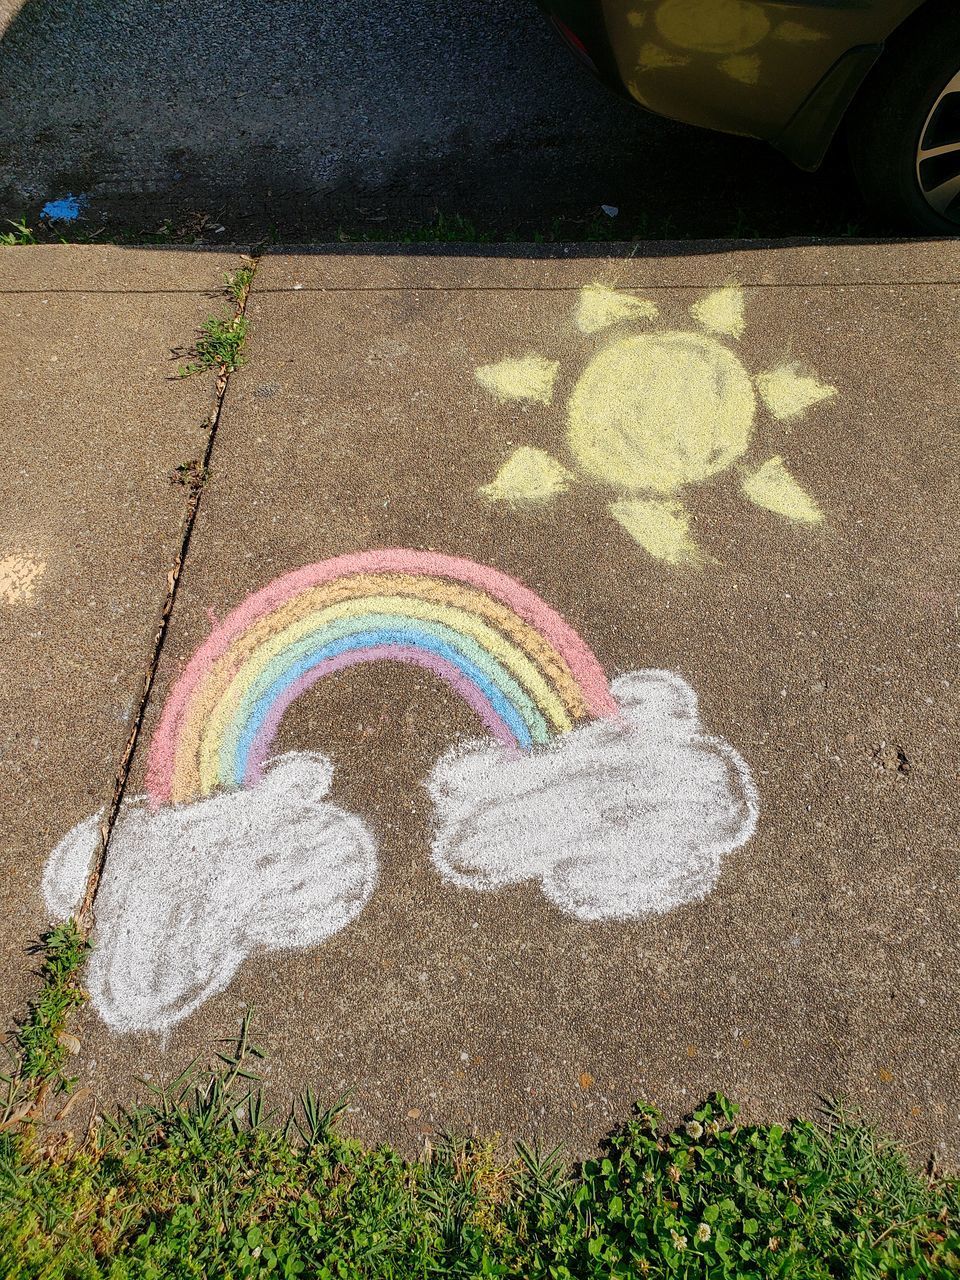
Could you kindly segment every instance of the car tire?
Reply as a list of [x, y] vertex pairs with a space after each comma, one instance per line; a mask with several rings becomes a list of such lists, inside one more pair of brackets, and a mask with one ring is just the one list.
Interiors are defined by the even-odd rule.
[[930, 0], [890, 39], [886, 49], [858, 95], [847, 118], [847, 138], [851, 161], [859, 184], [868, 204], [901, 228], [938, 236], [960, 235], [960, 5], [954, 0]]

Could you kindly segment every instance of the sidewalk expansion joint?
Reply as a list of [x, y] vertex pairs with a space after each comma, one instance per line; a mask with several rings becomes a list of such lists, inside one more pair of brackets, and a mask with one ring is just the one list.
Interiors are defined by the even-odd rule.
[[[224, 363], [217, 368], [214, 400], [205, 425], [206, 436], [202, 454], [183, 481], [187, 490], [187, 500], [179, 546], [174, 560], [166, 576], [166, 588], [149, 657], [144, 672], [140, 693], [127, 739], [120, 756], [106, 813], [99, 829], [100, 840], [88, 874], [85, 892], [75, 917], [82, 938], [88, 938], [93, 925], [93, 907], [109, 848], [110, 839], [125, 792], [132, 760], [139, 741], [175, 602], [184, 565], [188, 555], [216, 440], [223, 407], [230, 380], [239, 363]], [[248, 299], [260, 258], [244, 255], [242, 267], [229, 278], [231, 296], [236, 302], [231, 324], [238, 329], [243, 327]]]
[[[579, 293], [583, 285], [583, 280], [573, 284], [555, 285], [539, 284], [531, 285], [507, 284], [501, 285], [365, 284], [333, 285], [299, 285], [267, 287], [258, 290], [258, 295], [395, 293], [410, 294], [489, 294], [493, 293], [522, 294]], [[890, 279], [886, 280], [756, 281], [737, 279], [744, 289], [772, 291], [787, 290], [820, 291], [825, 290], [935, 288], [951, 287], [960, 284], [959, 278], [911, 280]], [[648, 281], [634, 283], [620, 282], [615, 287], [641, 290], [658, 293], [702, 290], [704, 281], [690, 282], [685, 281], [660, 284]]]

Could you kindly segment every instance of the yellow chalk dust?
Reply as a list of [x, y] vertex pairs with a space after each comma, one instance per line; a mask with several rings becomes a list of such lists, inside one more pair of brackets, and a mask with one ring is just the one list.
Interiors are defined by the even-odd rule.
[[745, 54], [736, 54], [723, 59], [718, 63], [720, 70], [736, 81], [748, 85], [757, 85], [760, 79], [761, 63], [759, 56]]
[[673, 500], [641, 498], [611, 503], [608, 509], [613, 517], [639, 545], [655, 558], [674, 565], [699, 563], [700, 557], [696, 544], [691, 537], [689, 516], [680, 502]]
[[687, 483], [699, 482], [727, 467], [744, 453], [750, 438], [756, 402], [751, 380], [737, 357], [715, 339], [698, 333], [668, 332], [624, 338], [600, 353], [588, 364], [569, 399], [567, 440], [572, 453], [582, 471], [622, 492], [644, 491], [671, 494]]
[[559, 362], [549, 360], [537, 354], [532, 354], [521, 358], [509, 358], [496, 363], [479, 367], [475, 372], [476, 379], [483, 388], [502, 401], [515, 400], [527, 400], [547, 404], [552, 400], [554, 385], [559, 368]]
[[37, 582], [46, 568], [46, 563], [20, 553], [10, 553], [0, 560], [0, 601], [9, 605], [27, 604], [33, 596]]
[[813, 499], [790, 474], [780, 456], [774, 456], [761, 465], [755, 473], [746, 476], [742, 483], [743, 492], [756, 505], [788, 519], [809, 524], [821, 523], [824, 515]]
[[492, 481], [479, 490], [489, 501], [502, 501], [514, 508], [526, 508], [542, 506], [567, 489], [574, 476], [549, 454], [538, 448], [524, 446], [516, 449], [501, 467]]
[[788, 420], [798, 416], [814, 405], [836, 395], [836, 387], [820, 382], [817, 378], [799, 373], [794, 366], [784, 365], [756, 376], [756, 385], [761, 397], [772, 415], [779, 420]]
[[708, 294], [698, 302], [691, 306], [690, 314], [707, 332], [739, 339], [745, 330], [745, 301], [742, 289], [737, 284], [728, 284]]
[[591, 284], [581, 290], [576, 316], [576, 323], [581, 332], [588, 334], [594, 333], [623, 320], [654, 320], [658, 314], [658, 309], [653, 301], [618, 291], [602, 284]]
[[671, 43], [680, 48], [702, 53], [729, 54], [745, 51], [759, 43], [770, 31], [770, 22], [763, 8], [750, 0], [663, 0], [656, 10], [655, 22], [660, 34]]

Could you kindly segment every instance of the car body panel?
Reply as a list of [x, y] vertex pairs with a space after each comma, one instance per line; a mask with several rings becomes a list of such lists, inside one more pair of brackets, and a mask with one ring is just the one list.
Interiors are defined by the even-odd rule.
[[781, 132], [768, 140], [800, 167], [807, 170], [814, 170], [820, 165], [841, 122], [856, 93], [883, 51], [883, 44], [857, 46], [847, 51], [828, 71]]
[[922, 5], [923, 0], [561, 0], [541, 5], [583, 40], [600, 76], [648, 110], [685, 122], [771, 141], [805, 167], [814, 167], [821, 159], [842, 115], [893, 30]]

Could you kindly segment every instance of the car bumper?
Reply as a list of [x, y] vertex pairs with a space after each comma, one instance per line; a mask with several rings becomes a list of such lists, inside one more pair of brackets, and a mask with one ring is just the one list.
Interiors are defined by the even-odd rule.
[[578, 37], [594, 62], [598, 74], [638, 104], [658, 114], [696, 125], [771, 141], [804, 167], [816, 167], [853, 95], [877, 57], [888, 34], [920, 4], [918, 0], [559, 0], [541, 6]]

